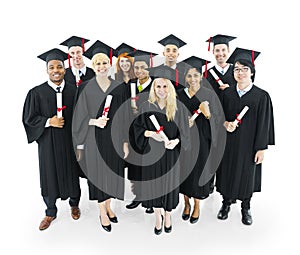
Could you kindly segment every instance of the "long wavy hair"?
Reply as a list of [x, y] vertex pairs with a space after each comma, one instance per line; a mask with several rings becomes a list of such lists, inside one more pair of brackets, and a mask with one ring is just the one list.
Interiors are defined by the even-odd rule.
[[128, 59], [130, 61], [131, 65], [129, 71], [129, 78], [131, 79], [135, 78], [134, 69], [133, 70], [134, 61], [132, 57], [128, 55], [129, 54], [125, 52], [125, 53], [120, 54], [117, 59], [116, 66], [116, 76], [115, 74], [116, 80], [124, 82], [124, 74], [119, 64], [120, 60], [122, 57]]
[[158, 98], [155, 92], [154, 88], [158, 80], [161, 79], [165, 81], [168, 88], [168, 92], [166, 100], [166, 112], [167, 120], [169, 121], [173, 121], [175, 117], [175, 114], [177, 110], [176, 94], [175, 89], [173, 85], [170, 80], [163, 78], [156, 78], [152, 83], [149, 94], [149, 98], [148, 101], [153, 104], [157, 102], [158, 102]]

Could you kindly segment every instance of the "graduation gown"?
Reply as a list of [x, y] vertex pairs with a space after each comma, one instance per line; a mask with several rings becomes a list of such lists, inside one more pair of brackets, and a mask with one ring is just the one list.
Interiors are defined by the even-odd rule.
[[[124, 193], [124, 181], [123, 177], [124, 173], [123, 148], [123, 134], [122, 129], [118, 128], [116, 133], [116, 131], [112, 132], [112, 122], [118, 127], [122, 126], [124, 119], [120, 119], [124, 114], [119, 115], [115, 119], [115, 114], [121, 104], [124, 100], [118, 89], [119, 83], [112, 80], [109, 88], [104, 92], [99, 86], [95, 77], [88, 82], [83, 84], [78, 96], [73, 119], [73, 136], [77, 145], [84, 144], [84, 150], [85, 164], [80, 164], [88, 178], [90, 200], [97, 200], [101, 202], [113, 197], [123, 199]], [[104, 128], [88, 125], [90, 119], [95, 119], [101, 116], [104, 108], [105, 100], [107, 95], [112, 95], [113, 97], [108, 114], [109, 120]], [[114, 137], [116, 144], [116, 149], [113, 144], [112, 137]]]
[[53, 199], [59, 198], [66, 199], [69, 197], [77, 198], [80, 194], [79, 180], [77, 164], [72, 142], [71, 125], [72, 118], [74, 97], [76, 90], [74, 86], [66, 82], [62, 94], [63, 103], [66, 107], [63, 111], [63, 115], [65, 123], [63, 128], [45, 127], [47, 119], [52, 117], [57, 114], [56, 92], [47, 82], [35, 87], [28, 92], [24, 105], [23, 112], [23, 122], [27, 136], [28, 143], [37, 142], [38, 147], [41, 195]]
[[215, 66], [209, 69], [207, 73], [208, 73], [207, 80], [209, 82], [210, 86], [206, 86], [209, 88], [213, 88], [213, 89], [219, 97], [221, 101], [221, 99], [223, 94], [226, 89], [223, 91], [219, 89], [219, 85], [218, 83], [212, 75], [209, 70], [211, 69], [214, 70], [217, 75], [222, 81], [225, 84], [229, 84], [227, 85], [232, 86], [236, 84], [233, 73], [233, 65], [230, 64], [230, 65], [226, 73], [224, 74], [222, 74], [217, 70]]
[[[82, 82], [87, 81], [95, 77], [95, 73], [92, 68], [86, 67], [86, 73], [81, 75], [80, 78]], [[76, 82], [76, 78], [74, 74], [73, 73], [71, 68], [66, 68], [66, 73], [64, 79], [69, 83], [76, 85], [77, 88]]]
[[223, 105], [226, 121], [233, 121], [245, 106], [249, 106], [249, 109], [242, 119], [242, 122], [233, 133], [227, 132], [227, 139], [226, 146], [222, 162], [220, 168], [217, 172], [217, 178], [216, 182], [218, 191], [226, 198], [237, 199], [243, 200], [251, 197], [253, 193], [261, 191], [261, 164], [256, 165], [254, 161], [255, 154], [259, 150], [264, 150], [268, 148], [268, 145], [275, 145], [274, 132], [274, 128], [273, 111], [271, 99], [267, 92], [254, 85], [250, 91], [240, 98], [236, 90], [236, 86], [232, 86], [225, 91], [223, 101]]
[[[202, 174], [209, 175], [210, 171], [208, 164], [206, 168], [206, 173], [203, 173], [204, 168], [206, 163], [209, 164], [207, 161], [210, 150], [211, 144], [211, 132], [210, 121], [216, 121], [213, 117], [211, 120], [206, 119], [204, 115], [200, 114], [195, 120], [194, 125], [190, 128], [191, 136], [191, 149], [189, 152], [185, 152], [184, 159], [181, 163], [182, 182], [180, 186], [180, 193], [192, 197], [200, 199], [204, 199], [208, 197], [210, 189], [209, 184], [209, 178], [207, 177], [207, 181], [205, 185], [201, 186], [199, 184], [199, 180]], [[188, 108], [190, 118], [194, 113], [194, 111], [198, 109], [201, 102], [208, 101], [210, 106], [215, 104], [216, 97], [212, 91], [206, 88], [201, 86], [197, 93], [192, 97], [189, 96], [184, 89], [177, 91], [178, 99]], [[187, 177], [183, 175], [184, 171], [188, 171], [191, 170]], [[210, 107], [212, 116], [214, 114], [212, 109], [214, 108]], [[188, 165], [193, 161], [193, 165]]]
[[[180, 167], [179, 160], [180, 149], [188, 150], [189, 146], [189, 132], [187, 114], [182, 106], [178, 104], [178, 109], [176, 113], [174, 121], [167, 121], [167, 118], [165, 114], [165, 108], [161, 110], [158, 105], [146, 102], [142, 105], [141, 110], [142, 114], [137, 117], [133, 123], [135, 143], [139, 150], [143, 151], [142, 166], [142, 178], [143, 182], [141, 188], [143, 199], [142, 206], [148, 208], [152, 207], [159, 208], [169, 211], [176, 208], [179, 201]], [[164, 127], [164, 132], [170, 140], [173, 139], [179, 138], [180, 142], [173, 150], [165, 149], [164, 142], [158, 142], [151, 138], [146, 138], [144, 135], [145, 130], [155, 131], [156, 130], [149, 117], [149, 116], [154, 114], [160, 125]], [[154, 164], [148, 161], [150, 158], [154, 160]]]

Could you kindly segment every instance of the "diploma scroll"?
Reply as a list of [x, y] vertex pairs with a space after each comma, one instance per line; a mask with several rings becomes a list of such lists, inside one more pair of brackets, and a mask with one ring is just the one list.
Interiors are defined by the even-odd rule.
[[[194, 111], [194, 113], [191, 118], [193, 121], [202, 113], [203, 113], [200, 109], [200, 105], [198, 109]], [[209, 105], [209, 102], [205, 101], [202, 103], [206, 103], [204, 104]]]
[[218, 76], [213, 69], [211, 69], [209, 70], [212, 75], [216, 81], [219, 85], [224, 85], [224, 84], [220, 78]]
[[57, 117], [60, 118], [62, 117], [62, 112], [63, 108], [62, 103], [62, 93], [56, 93], [57, 105]]
[[160, 133], [163, 138], [163, 139], [165, 142], [169, 142], [169, 140], [165, 133], [163, 131], [163, 127], [159, 125], [159, 124], [155, 116], [156, 115], [152, 115], [149, 117], [155, 127], [155, 128], [157, 131], [157, 133]]
[[136, 87], [135, 83], [132, 83], [130, 84], [131, 88], [131, 107], [133, 108], [137, 108], [136, 103], [137, 99], [136, 92]]
[[241, 112], [239, 113], [241, 114], [237, 114], [237, 116], [235, 120], [234, 119], [234, 124], [237, 125], [237, 124], [241, 124], [241, 121], [243, 117], [249, 109], [248, 105], [247, 107], [246, 105]]
[[113, 96], [112, 95], [108, 95], [106, 98], [106, 99], [102, 115], [102, 117], [107, 117], [108, 115], [108, 114], [110, 107]]

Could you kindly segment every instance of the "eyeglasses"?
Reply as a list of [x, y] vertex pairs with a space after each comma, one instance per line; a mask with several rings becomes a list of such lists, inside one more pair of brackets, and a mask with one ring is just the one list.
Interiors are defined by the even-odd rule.
[[248, 72], [249, 68], [250, 67], [243, 67], [241, 68], [235, 68], [233, 69], [234, 73], [239, 73], [241, 71], [243, 73], [244, 73]]

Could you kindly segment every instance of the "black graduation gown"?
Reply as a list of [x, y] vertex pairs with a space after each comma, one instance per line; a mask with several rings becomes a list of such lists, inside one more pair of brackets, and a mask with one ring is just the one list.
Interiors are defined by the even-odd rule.
[[[125, 114], [120, 114], [117, 119], [114, 116], [119, 107], [124, 100], [118, 89], [119, 83], [112, 80], [110, 86], [106, 92], [102, 91], [94, 77], [88, 82], [83, 84], [75, 108], [73, 119], [73, 136], [77, 145], [84, 144], [84, 150], [85, 164], [80, 164], [89, 179], [89, 194], [90, 200], [97, 200], [101, 202], [113, 197], [123, 199], [124, 193], [124, 181], [123, 177], [124, 173], [123, 149], [122, 144], [124, 142], [122, 129], [117, 129], [118, 132], [111, 133], [112, 123], [120, 127], [124, 119], [120, 119]], [[88, 125], [90, 119], [95, 119], [101, 116], [104, 108], [105, 100], [107, 95], [112, 95], [113, 97], [108, 114], [109, 121], [104, 129], [97, 127]], [[116, 140], [117, 147], [113, 148], [112, 135]], [[116, 122], [119, 117], [120, 122]]]
[[[180, 149], [188, 150], [190, 139], [187, 114], [182, 106], [178, 104], [178, 109], [176, 113], [174, 121], [167, 121], [165, 113], [165, 109], [159, 109], [158, 105], [146, 102], [142, 105], [141, 110], [142, 114], [137, 117], [133, 123], [135, 143], [139, 150], [144, 152], [142, 161], [143, 165], [142, 178], [143, 182], [141, 188], [143, 199], [142, 206], [148, 208], [152, 207], [159, 208], [169, 211], [176, 208], [179, 201], [180, 168], [179, 159]], [[164, 127], [164, 131], [169, 139], [180, 138], [180, 143], [172, 150], [164, 149], [164, 142], [158, 142], [151, 138], [146, 138], [144, 135], [145, 130], [150, 130], [155, 131], [155, 127], [149, 118], [153, 113], [156, 117], [159, 124]], [[154, 163], [146, 163], [149, 157], [150, 147], [152, 152], [157, 156], [157, 153], [161, 153], [162, 156], [155, 160]]]
[[63, 103], [66, 107], [63, 111], [63, 115], [65, 122], [64, 128], [45, 127], [47, 119], [52, 117], [57, 114], [56, 92], [46, 82], [31, 89], [27, 95], [24, 105], [23, 112], [23, 122], [27, 135], [28, 143], [35, 141], [38, 143], [40, 179], [41, 192], [42, 196], [52, 199], [60, 198], [65, 200], [69, 197], [77, 198], [80, 194], [79, 180], [76, 160], [72, 142], [71, 125], [73, 109], [73, 104], [76, 88], [70, 84], [66, 82], [62, 93]]
[[[131, 125], [139, 111], [140, 111], [142, 104], [148, 100], [152, 81], [153, 81], [153, 78], [151, 78], [151, 83], [140, 92], [139, 93], [138, 86], [138, 80], [136, 79], [130, 80], [130, 82], [129, 83], [125, 85], [126, 89], [126, 99], [129, 100], [128, 103], [129, 114], [127, 127], [129, 127], [129, 135], [128, 139], [129, 143], [129, 152], [130, 150], [127, 160], [126, 165], [128, 168], [128, 179], [134, 181], [141, 181], [142, 175], [141, 162], [142, 160], [141, 155], [142, 151], [139, 150], [138, 146], [135, 145], [134, 136], [134, 130], [132, 125]], [[131, 83], [134, 83], [136, 88], [136, 92], [137, 98], [136, 100], [137, 112], [133, 112], [132, 108], [131, 107]], [[129, 162], [139, 162], [139, 164], [133, 164]], [[137, 152], [138, 154], [134, 153]]]
[[[76, 78], [74, 74], [73, 73], [71, 68], [66, 68], [66, 73], [64, 77], [65, 80], [69, 83], [76, 85], [77, 88], [76, 82]], [[92, 68], [86, 67], [86, 73], [81, 75], [80, 78], [82, 82], [87, 81], [95, 77], [95, 73]]]
[[[218, 83], [209, 71], [211, 69], [213, 69], [217, 75], [222, 81], [225, 84], [229, 84], [227, 85], [232, 86], [236, 84], [233, 73], [233, 65], [230, 64], [230, 66], [226, 73], [224, 75], [219, 72], [216, 68], [215, 66], [211, 68], [207, 71], [208, 77], [207, 75], [207, 80], [209, 83], [211, 85], [206, 87], [211, 88], [211, 86], [222, 101], [222, 96], [224, 92], [226, 89], [223, 91], [219, 89], [219, 85]], [[204, 85], [205, 87], [205, 84]]]
[[255, 154], [259, 150], [264, 150], [268, 148], [268, 145], [275, 145], [274, 132], [274, 128], [273, 111], [271, 99], [267, 92], [254, 85], [250, 91], [240, 98], [236, 90], [236, 86], [232, 86], [225, 91], [223, 101], [223, 105], [226, 121], [233, 121], [245, 106], [249, 106], [249, 109], [243, 118], [241, 123], [233, 133], [227, 132], [227, 140], [224, 155], [219, 169], [217, 173], [217, 189], [225, 198], [238, 199], [243, 200], [251, 197], [253, 193], [261, 191], [261, 164], [256, 165], [254, 161]]
[[[192, 170], [186, 179], [181, 183], [180, 188], [180, 193], [192, 197], [200, 199], [204, 199], [208, 197], [210, 189], [208, 179], [206, 184], [202, 186], [199, 185], [199, 180], [202, 174], [209, 155], [211, 144], [211, 133], [210, 120], [206, 119], [204, 115], [200, 114], [195, 120], [194, 125], [190, 128], [191, 134], [191, 151], [190, 151], [184, 155], [185, 160], [181, 161], [181, 169], [182, 175], [186, 168], [190, 166]], [[216, 97], [211, 90], [208, 89], [201, 86], [197, 93], [191, 98], [187, 95], [184, 89], [177, 91], [178, 99], [188, 108], [189, 112], [189, 116], [193, 116], [194, 111], [198, 109], [201, 102], [205, 101], [209, 102], [210, 106], [214, 104]], [[191, 162], [195, 162], [194, 166], [187, 165]], [[211, 111], [211, 114], [214, 115], [214, 112]], [[214, 118], [211, 118], [211, 121], [214, 121]], [[213, 109], [212, 107], [209, 108]]]

